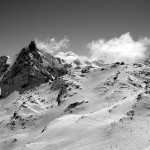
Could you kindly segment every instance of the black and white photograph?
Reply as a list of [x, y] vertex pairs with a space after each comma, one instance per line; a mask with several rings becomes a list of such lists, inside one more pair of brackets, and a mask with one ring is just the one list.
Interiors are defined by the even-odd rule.
[[150, 150], [150, 0], [0, 0], [0, 150]]

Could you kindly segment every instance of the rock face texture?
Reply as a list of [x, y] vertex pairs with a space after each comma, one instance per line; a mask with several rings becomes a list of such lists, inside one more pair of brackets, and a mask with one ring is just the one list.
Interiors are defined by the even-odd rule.
[[[51, 81], [60, 76], [66, 74], [66, 71], [57, 59], [51, 55], [38, 50], [34, 41], [32, 41], [27, 48], [23, 48], [16, 59], [16, 60], [12, 67], [5, 73], [0, 82], [1, 92], [1, 96], [4, 97], [15, 91], [19, 91], [21, 93], [25, 91], [33, 88], [43, 83], [45, 83]], [[0, 59], [0, 65], [2, 66], [0, 70], [0, 75], [6, 70], [8, 66], [6, 63], [7, 59], [5, 57], [2, 59]]]
[[0, 59], [0, 77], [6, 72], [9, 66], [9, 64], [7, 64], [7, 60], [10, 59], [6, 56], [1, 56]]

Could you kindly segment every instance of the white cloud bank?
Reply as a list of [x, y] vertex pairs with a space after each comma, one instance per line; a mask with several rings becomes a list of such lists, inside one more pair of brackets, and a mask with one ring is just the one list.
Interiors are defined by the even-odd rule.
[[38, 41], [40, 40], [36, 39], [36, 44], [37, 48], [48, 53], [52, 53], [51, 54], [57, 51], [59, 51], [64, 48], [68, 48], [69, 44], [69, 40], [65, 38], [59, 41], [56, 41], [54, 37], [53, 39], [49, 39], [46, 41]]
[[141, 60], [145, 59], [146, 55], [147, 51], [148, 53], [148, 48], [150, 44], [150, 39], [148, 38], [144, 38], [137, 40], [139, 41], [134, 41], [130, 34], [131, 33], [127, 33], [122, 35], [118, 38], [114, 38], [108, 41], [106, 41], [103, 39], [98, 39], [100, 40], [90, 42], [87, 46], [90, 51], [91, 56], [91, 60], [102, 60], [106, 63], [113, 63], [119, 61], [123, 61], [127, 63], [132, 63], [137, 62]]

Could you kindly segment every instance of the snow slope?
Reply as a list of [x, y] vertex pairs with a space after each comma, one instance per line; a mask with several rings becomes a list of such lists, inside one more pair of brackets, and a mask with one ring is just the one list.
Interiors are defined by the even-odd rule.
[[150, 150], [150, 91], [149, 86], [150, 72], [150, 68], [141, 64], [126, 65], [113, 64], [99, 68], [91, 68], [89, 73], [83, 73], [79, 70], [75, 70], [70, 74], [65, 75], [52, 82], [52, 84], [47, 83], [43, 84], [36, 88], [20, 94], [18, 92], [14, 92], [6, 98], [0, 101], [0, 150], [78, 150], [111, 150], [115, 149], [122, 150]]

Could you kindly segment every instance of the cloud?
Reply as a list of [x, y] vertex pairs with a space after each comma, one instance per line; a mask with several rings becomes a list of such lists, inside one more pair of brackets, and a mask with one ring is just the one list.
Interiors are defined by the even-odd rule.
[[123, 61], [127, 63], [132, 63], [137, 62], [146, 58], [146, 53], [148, 52], [148, 48], [150, 44], [150, 39], [145, 37], [145, 38], [140, 39], [137, 41], [133, 40], [133, 39], [130, 34], [131, 33], [127, 33], [122, 35], [118, 38], [114, 38], [110, 40], [106, 41], [105, 39], [98, 39], [100, 40], [90, 42], [87, 46], [90, 51], [91, 56], [91, 60], [100, 60], [105, 62], [106, 63], [113, 63], [119, 61]]
[[53, 53], [57, 51], [60, 51], [61, 49], [68, 48], [69, 44], [69, 40], [65, 38], [59, 41], [56, 41], [54, 37], [53, 39], [49, 39], [45, 41], [38, 41], [40, 40], [36, 39], [36, 44], [37, 48], [48, 53]]

